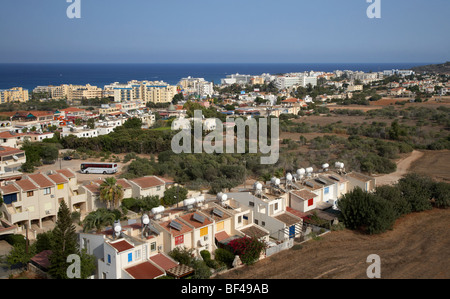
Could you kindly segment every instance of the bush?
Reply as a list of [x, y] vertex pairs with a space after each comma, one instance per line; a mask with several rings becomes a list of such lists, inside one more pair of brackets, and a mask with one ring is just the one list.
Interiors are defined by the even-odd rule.
[[370, 234], [380, 233], [392, 228], [396, 217], [395, 211], [392, 203], [374, 194], [363, 191], [361, 188], [357, 187], [352, 191], [344, 195], [338, 202], [339, 209], [341, 210], [341, 217], [345, 224], [345, 226], [351, 229], [358, 229], [366, 232]]
[[209, 251], [207, 250], [202, 250], [200, 253], [200, 254], [205, 262], [209, 261], [210, 259], [211, 261], [211, 255]]
[[243, 263], [249, 265], [255, 263], [259, 259], [261, 252], [265, 249], [266, 245], [264, 242], [255, 237], [248, 237], [247, 236], [233, 240], [228, 244], [233, 250], [234, 254], [238, 255]]
[[398, 186], [407, 202], [411, 205], [411, 212], [418, 212], [428, 210], [432, 208], [431, 200], [433, 196], [433, 192], [434, 182], [427, 176], [411, 173], [399, 180]]
[[228, 250], [221, 248], [219, 248], [215, 250], [215, 260], [225, 263], [225, 265], [229, 268], [233, 267], [232, 266], [232, 264], [235, 258], [235, 255], [231, 252]]
[[446, 208], [450, 207], [450, 184], [442, 182], [439, 182], [434, 184], [433, 191], [433, 196], [435, 200], [435, 206], [439, 208]]
[[180, 263], [181, 264], [188, 265], [192, 264], [193, 260], [193, 255], [192, 257], [193, 249], [188, 249], [185, 247], [176, 247], [176, 248], [169, 252], [169, 256]]

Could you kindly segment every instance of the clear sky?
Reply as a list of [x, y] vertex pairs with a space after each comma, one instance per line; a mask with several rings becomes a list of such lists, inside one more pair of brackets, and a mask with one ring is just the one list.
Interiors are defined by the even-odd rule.
[[97, 63], [118, 62], [122, 63], [139, 62], [183, 63], [212, 62], [218, 63], [249, 62], [297, 63], [392, 62], [444, 62], [450, 60], [450, 0], [381, 0], [381, 19], [369, 19], [365, 13], [370, 4], [365, 0], [155, 0], [81, 0], [81, 19], [68, 19], [66, 9], [71, 4], [63, 0], [2, 0], [0, 8], [0, 63], [15, 62], [25, 63], [56, 62], [74, 62]]

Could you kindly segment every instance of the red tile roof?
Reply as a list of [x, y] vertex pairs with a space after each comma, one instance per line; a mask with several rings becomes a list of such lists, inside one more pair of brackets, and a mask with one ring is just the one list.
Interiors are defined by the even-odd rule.
[[131, 186], [126, 180], [122, 179], [118, 179], [117, 182], [117, 184], [122, 186], [124, 188], [122, 189], [127, 189], [131, 188]]
[[135, 266], [125, 269], [126, 272], [130, 274], [133, 278], [138, 279], [152, 279], [156, 278], [165, 274], [164, 272], [151, 263], [147, 261], [145, 261]]
[[133, 179], [131, 181], [135, 183], [139, 186], [144, 189], [150, 188], [163, 185], [165, 184], [165, 182], [159, 178], [155, 176], [148, 176], [150, 177], [145, 177]]
[[201, 223], [193, 218], [195, 213], [190, 213], [179, 217], [188, 223], [196, 228], [198, 228], [206, 226], [212, 223], [207, 217], [202, 214], [198, 214], [202, 216], [203, 216], [205, 220], [203, 221], [205, 222]]
[[31, 174], [27, 176], [29, 177], [29, 178], [42, 188], [45, 188], [54, 186], [55, 184], [50, 180], [42, 174]]
[[25, 151], [14, 148], [6, 146], [1, 146], [0, 151], [0, 157], [7, 156], [7, 155], [11, 155], [19, 153], [25, 153], [23, 152]]
[[158, 254], [151, 257], [150, 256], [150, 260], [156, 264], [163, 269], [166, 270], [176, 267], [178, 264], [163, 254], [161, 253]]
[[6, 131], [4, 132], [0, 132], [0, 138], [15, 138], [26, 135], [27, 134], [21, 133], [15, 133], [13, 136], [10, 131]]
[[118, 251], [118, 253], [134, 248], [134, 246], [125, 240], [121, 240], [113, 243], [109, 243], [110, 245]]
[[99, 194], [100, 192], [100, 186], [97, 184], [91, 184], [83, 186], [88, 189], [90, 191], [95, 194]]
[[219, 242], [223, 241], [224, 240], [229, 238], [230, 236], [224, 231], [217, 233], [215, 235], [216, 240]]
[[57, 174], [48, 175], [49, 178], [57, 184], [60, 184], [68, 182], [68, 179], [64, 177], [60, 174], [57, 173]]
[[19, 191], [14, 185], [10, 184], [5, 186], [0, 186], [0, 190], [1, 190], [3, 195], [11, 194], [13, 193], [17, 193]]
[[71, 170], [67, 169], [59, 169], [61, 170], [56, 170], [56, 172], [64, 175], [65, 177], [70, 178], [74, 178], [75, 176], [75, 175]]
[[305, 189], [301, 190], [298, 190], [290, 191], [294, 194], [304, 200], [309, 200], [309, 199], [317, 197], [318, 195]]
[[31, 259], [34, 263], [44, 268], [45, 269], [49, 269], [50, 265], [49, 257], [52, 253], [52, 251], [50, 250], [45, 250], [37, 254], [33, 257]]
[[173, 220], [171, 220], [164, 222], [160, 223], [160, 226], [165, 229], [174, 237], [185, 234], [192, 231], [192, 228], [191, 228], [182, 222], [182, 221], [176, 219], [174, 220], [180, 224], [181, 224], [181, 230], [179, 231], [171, 227], [170, 224]]
[[31, 181], [27, 179], [23, 179], [15, 182], [23, 191], [27, 191], [36, 190], [40, 188], [37, 186]]

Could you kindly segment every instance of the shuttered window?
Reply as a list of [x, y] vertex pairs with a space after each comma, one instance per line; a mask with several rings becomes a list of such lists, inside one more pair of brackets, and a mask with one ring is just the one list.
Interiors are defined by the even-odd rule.
[[200, 235], [201, 237], [207, 235], [208, 233], [208, 227], [203, 227], [205, 228], [200, 229]]
[[220, 231], [224, 229], [224, 221], [217, 223], [216, 226], [216, 231]]

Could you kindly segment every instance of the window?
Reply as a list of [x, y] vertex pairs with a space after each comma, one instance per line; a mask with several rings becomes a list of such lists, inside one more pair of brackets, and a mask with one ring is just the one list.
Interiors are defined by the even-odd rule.
[[58, 184], [57, 187], [58, 190], [60, 190], [64, 189], [64, 184]]
[[200, 237], [204, 236], [208, 234], [208, 227], [203, 227], [205, 228], [201, 228], [200, 231]]
[[238, 223], [242, 223], [242, 216], [238, 216]]
[[107, 263], [108, 265], [111, 264], [111, 256], [109, 253], [107, 256]]
[[308, 206], [312, 206], [314, 203], [314, 199], [312, 198], [308, 200]]
[[49, 186], [48, 188], [44, 188], [44, 195], [52, 194], [51, 193], [51, 189]]
[[136, 250], [135, 253], [135, 260], [137, 260], [141, 258], [141, 250]]
[[259, 223], [257, 219], [254, 220], [255, 224], [259, 225], [257, 224]]
[[325, 187], [324, 192], [324, 194], [329, 194], [329, 187]]
[[262, 223], [262, 226], [265, 226], [265, 221], [262, 221], [261, 225]]
[[249, 206], [253, 207], [254, 206], [254, 202], [250, 201], [249, 202]]
[[224, 229], [224, 221], [222, 221], [216, 224], [216, 231], [220, 231]]
[[274, 209], [275, 211], [278, 210], [278, 203], [275, 203], [274, 205]]
[[156, 250], [156, 242], [152, 242], [151, 245], [151, 250], [152, 252]]
[[128, 253], [128, 262], [132, 262], [132, 258], [133, 254], [132, 253]]
[[28, 191], [27, 193], [27, 197], [30, 197], [34, 195], [34, 192], [32, 191]]

